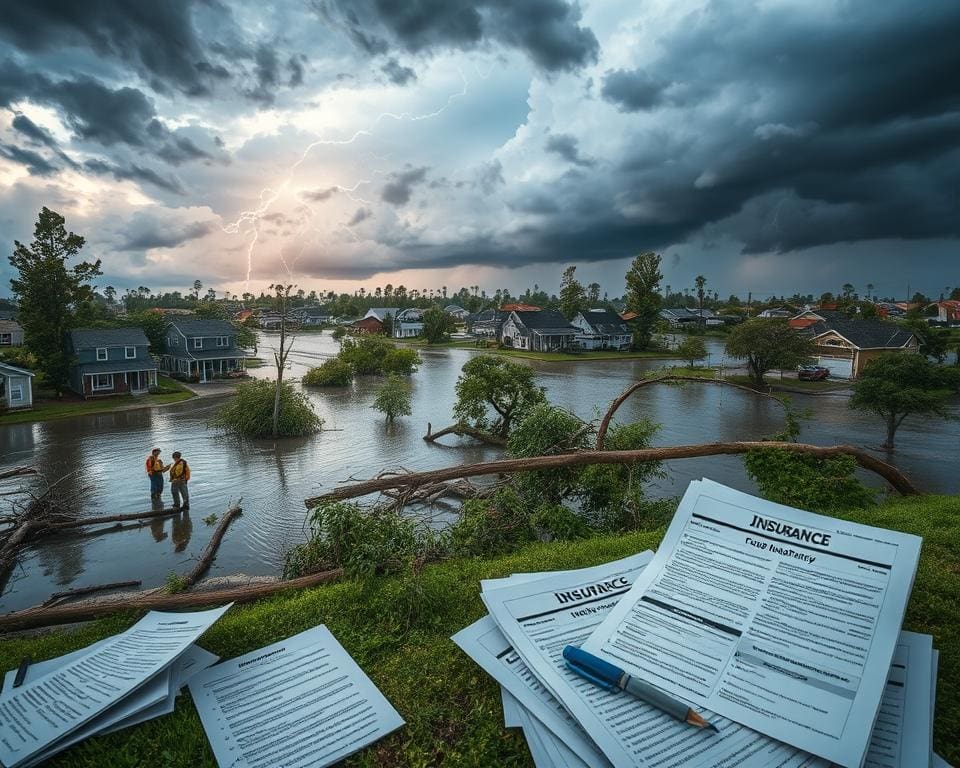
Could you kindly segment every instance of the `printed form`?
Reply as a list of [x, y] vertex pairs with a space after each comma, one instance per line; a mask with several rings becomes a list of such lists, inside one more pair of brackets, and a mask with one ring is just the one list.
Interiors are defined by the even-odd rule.
[[762, 733], [849, 768], [859, 768], [865, 758], [918, 563], [921, 539], [915, 536], [826, 517], [765, 501], [706, 480], [691, 483], [654, 559], [629, 591], [584, 644], [584, 648], [674, 695]]
[[[720, 768], [735, 765], [739, 768], [822, 768], [826, 762], [705, 711], [701, 713], [721, 728], [719, 735], [688, 726], [624, 692], [607, 692], [568, 670], [561, 654], [566, 644], [580, 646], [624, 596], [652, 558], [648, 552], [600, 566], [484, 591], [481, 596], [506, 640], [532, 675], [569, 713], [611, 763], [619, 768], [677, 768]], [[549, 703], [538, 690], [531, 698], [532, 679], [519, 686], [515, 681], [526, 677], [518, 665], [509, 663], [509, 654], [502, 658], [513, 669], [493, 675], [525, 706], [540, 705], [531, 711], [539, 715]], [[582, 739], [570, 724], [559, 724], [556, 711], [542, 719], [585, 763], [596, 765], [582, 750]], [[475, 637], [488, 644], [486, 654], [497, 645], [487, 626], [474, 628], [472, 633], [455, 638], [466, 650]]]
[[[150, 612], [130, 629], [75, 657], [68, 663], [18, 688], [0, 702], [0, 764], [12, 768], [28, 764], [52, 746], [142, 686], [178, 659], [230, 606], [202, 612], [176, 613]], [[166, 697], [169, 684], [165, 677], [160, 682], [158, 701]]]
[[223, 768], [301, 768], [331, 765], [405, 724], [400, 716], [323, 624], [279, 642], [204, 670], [189, 681], [189, 688], [219, 766]]

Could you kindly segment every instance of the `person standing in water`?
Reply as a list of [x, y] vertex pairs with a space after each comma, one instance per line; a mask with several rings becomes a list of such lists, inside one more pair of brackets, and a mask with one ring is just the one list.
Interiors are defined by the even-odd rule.
[[163, 473], [169, 469], [164, 465], [160, 457], [161, 450], [158, 448], [154, 448], [146, 460], [145, 466], [147, 474], [150, 480], [150, 485], [151, 499], [160, 499], [163, 491]]
[[190, 479], [190, 469], [187, 463], [182, 457], [181, 453], [178, 451], [172, 454], [174, 463], [168, 467], [170, 474], [170, 482], [174, 505], [172, 509], [185, 511], [189, 510], [189, 501], [188, 482]]

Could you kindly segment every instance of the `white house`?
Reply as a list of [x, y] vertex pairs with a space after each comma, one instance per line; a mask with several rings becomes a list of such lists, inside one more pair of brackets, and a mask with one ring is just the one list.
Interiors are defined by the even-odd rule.
[[512, 311], [503, 324], [501, 332], [501, 341], [505, 346], [534, 351], [562, 351], [568, 349], [574, 342], [579, 330], [570, 324], [561, 313], [555, 310], [543, 310], [539, 311]]
[[424, 327], [423, 318], [423, 311], [417, 308], [402, 309], [395, 317], [393, 325], [393, 338], [402, 338], [419, 336], [422, 332]]
[[458, 305], [452, 304], [445, 307], [444, 310], [447, 314], [452, 316], [456, 321], [461, 322], [465, 321], [470, 314], [469, 311]]
[[32, 379], [35, 374], [27, 370], [16, 367], [0, 361], [0, 397], [8, 409], [25, 409], [32, 408]]
[[624, 321], [616, 313], [603, 309], [592, 309], [585, 312], [579, 312], [570, 323], [580, 331], [575, 338], [576, 342], [584, 349], [613, 349], [622, 350], [631, 348], [633, 338], [632, 334]]
[[0, 347], [15, 346], [22, 346], [24, 342], [24, 335], [23, 330], [17, 321], [15, 313], [4, 311], [0, 311]]
[[774, 308], [766, 309], [760, 312], [757, 317], [766, 319], [773, 318], [790, 318], [794, 316], [795, 312], [785, 307], [780, 307], [778, 308]]

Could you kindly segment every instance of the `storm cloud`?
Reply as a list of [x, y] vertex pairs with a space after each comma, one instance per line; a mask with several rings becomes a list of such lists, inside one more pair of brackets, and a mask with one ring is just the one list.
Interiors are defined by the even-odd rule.
[[381, 192], [381, 200], [395, 206], [403, 206], [410, 201], [414, 187], [425, 182], [428, 167], [419, 167], [392, 174], [389, 181], [384, 186]]

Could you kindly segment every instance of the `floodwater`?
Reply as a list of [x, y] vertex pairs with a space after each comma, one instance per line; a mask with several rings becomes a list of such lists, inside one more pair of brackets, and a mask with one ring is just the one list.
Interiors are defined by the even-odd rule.
[[[192, 466], [191, 511], [177, 518], [46, 539], [29, 550], [0, 597], [0, 612], [37, 604], [56, 591], [78, 586], [140, 578], [146, 588], [161, 584], [170, 572], [184, 573], [210, 539], [214, 527], [202, 521], [212, 513], [220, 514], [241, 496], [244, 513], [229, 529], [209, 575], [280, 573], [285, 551], [306, 537], [304, 499], [352, 478], [366, 479], [384, 470], [422, 470], [497, 457], [498, 450], [447, 437], [450, 448], [422, 441], [428, 421], [437, 429], [450, 424], [456, 378], [471, 349], [422, 350], [423, 365], [412, 378], [413, 414], [390, 427], [370, 408], [379, 379], [360, 379], [350, 388], [314, 391], [309, 394], [326, 426], [314, 437], [277, 442], [234, 439], [205, 426], [220, 401], [210, 397], [166, 407], [0, 427], [0, 469], [21, 464], [36, 466], [52, 481], [65, 475], [64, 490], [88, 488], [83, 509], [85, 515], [142, 512], [152, 508], [143, 463], [151, 447], [160, 447], [166, 460], [179, 449]], [[728, 388], [692, 384], [684, 387], [654, 386], [636, 393], [618, 412], [620, 421], [646, 416], [663, 425], [656, 444], [671, 445], [766, 437], [781, 427], [782, 410], [772, 401]], [[604, 411], [611, 400], [641, 374], [664, 365], [665, 361], [530, 362], [550, 400], [589, 420]], [[960, 493], [960, 423], [911, 417], [898, 432], [894, 461], [927, 491]], [[801, 440], [819, 444], [849, 443], [874, 448], [883, 440], [881, 421], [849, 410], [843, 395], [794, 395], [794, 406], [813, 409], [815, 419], [805, 424]], [[674, 461], [666, 466], [668, 476], [649, 489], [656, 496], [680, 495], [691, 479], [705, 476], [747, 491], [754, 490], [737, 456]], [[338, 350], [328, 333], [297, 338], [287, 376], [297, 377]], [[711, 363], [720, 363], [721, 344], [710, 338]], [[269, 360], [272, 338], [263, 336], [259, 355]], [[255, 376], [273, 376], [271, 367], [251, 370]]]

